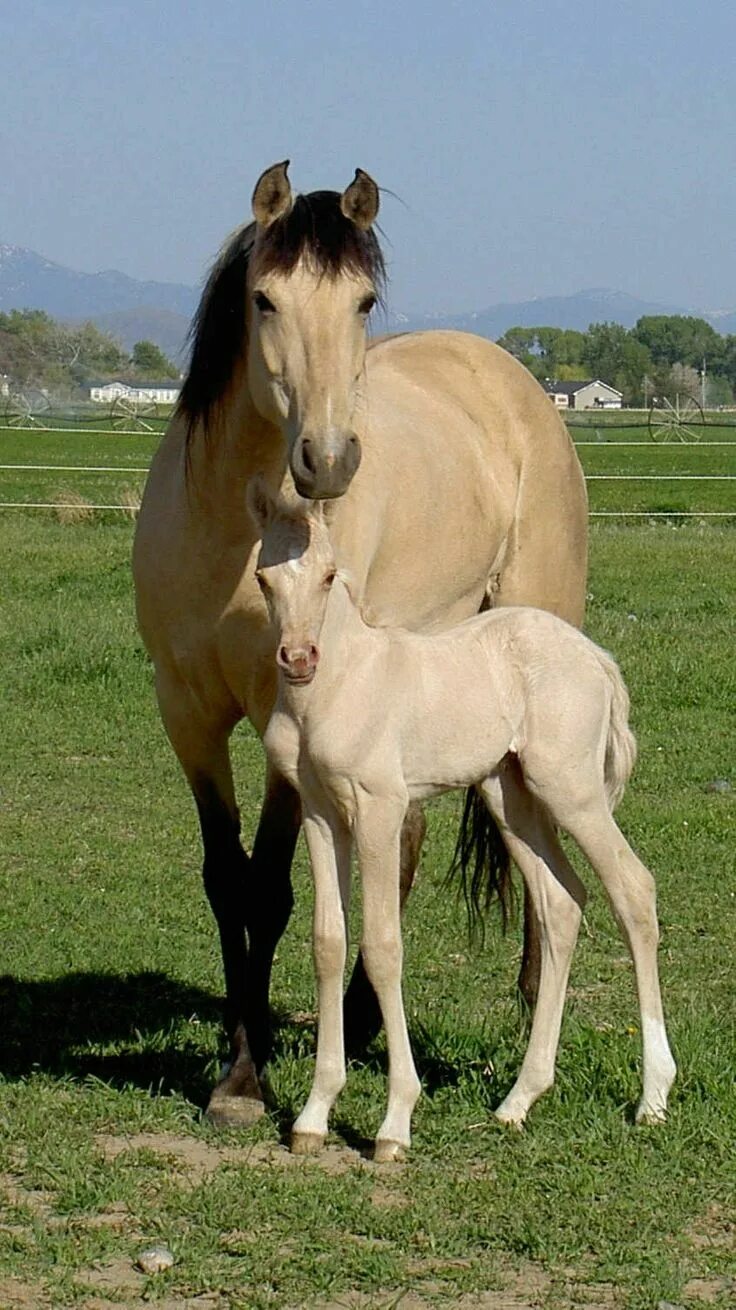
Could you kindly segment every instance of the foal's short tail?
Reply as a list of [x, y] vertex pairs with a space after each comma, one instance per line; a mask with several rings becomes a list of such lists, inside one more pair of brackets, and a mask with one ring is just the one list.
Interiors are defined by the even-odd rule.
[[630, 702], [628, 692], [617, 664], [607, 653], [598, 650], [597, 655], [611, 690], [611, 704], [604, 767], [604, 783], [608, 802], [612, 813], [620, 801], [635, 764], [637, 753], [636, 740], [628, 722]]
[[471, 939], [484, 939], [484, 916], [496, 896], [499, 901], [504, 932], [507, 927], [514, 908], [514, 895], [509, 854], [496, 823], [479, 793], [472, 787], [467, 790], [461, 823], [451, 866], [448, 873], [448, 882], [459, 873], [467, 911]]

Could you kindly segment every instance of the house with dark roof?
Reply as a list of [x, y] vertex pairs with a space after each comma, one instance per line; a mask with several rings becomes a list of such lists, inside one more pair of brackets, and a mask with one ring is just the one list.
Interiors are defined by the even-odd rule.
[[600, 379], [590, 380], [557, 381], [548, 379], [543, 382], [544, 389], [557, 408], [572, 408], [577, 410], [592, 409], [617, 409], [622, 407], [622, 393]]

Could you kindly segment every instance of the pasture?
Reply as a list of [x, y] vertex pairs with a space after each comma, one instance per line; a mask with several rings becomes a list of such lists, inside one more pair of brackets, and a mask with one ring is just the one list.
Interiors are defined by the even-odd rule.
[[[630, 1123], [639, 1080], [640, 1045], [631, 966], [600, 890], [584, 872], [592, 894], [573, 967], [556, 1087], [534, 1110], [524, 1133], [504, 1132], [489, 1116], [515, 1077], [524, 1047], [524, 1019], [513, 997], [519, 946], [518, 926], [503, 940], [493, 919], [482, 951], [469, 948], [463, 906], [441, 894], [461, 800], [452, 796], [432, 805], [419, 882], [405, 920], [407, 1013], [424, 1092], [416, 1111], [413, 1153], [404, 1165], [375, 1166], [362, 1153], [383, 1112], [383, 1040], [363, 1063], [351, 1065], [325, 1157], [296, 1161], [281, 1145], [310, 1084], [314, 1039], [309, 877], [301, 843], [296, 868], [296, 910], [278, 952], [274, 980], [278, 1052], [269, 1072], [275, 1109], [247, 1134], [216, 1134], [199, 1116], [218, 1067], [220, 975], [215, 928], [202, 889], [195, 812], [156, 715], [148, 663], [134, 631], [129, 563], [132, 524], [121, 515], [101, 514], [72, 527], [46, 514], [13, 510], [0, 517], [3, 766], [0, 778], [0, 984], [3, 1050], [0, 1076], [0, 1307], [165, 1307], [444, 1306], [655, 1307], [661, 1299], [682, 1305], [732, 1305], [736, 1272], [736, 1076], [734, 790], [708, 791], [713, 779], [734, 779], [736, 536], [728, 520], [593, 524], [587, 631], [618, 657], [630, 688], [641, 759], [619, 814], [622, 826], [658, 879], [663, 993], [679, 1075], [666, 1128], [637, 1130]], [[4, 432], [4, 462], [52, 463], [146, 465], [156, 438]], [[608, 430], [601, 447], [582, 450], [586, 472], [683, 470], [734, 471], [729, 449], [620, 449]], [[92, 502], [143, 482], [133, 473], [66, 475], [3, 473], [4, 499], [36, 500], [73, 485]], [[736, 511], [731, 482], [638, 486], [636, 507]], [[251, 835], [262, 775], [261, 751], [249, 730], [237, 733], [235, 760], [246, 839]], [[172, 1247], [176, 1263], [151, 1279], [132, 1268], [137, 1251], [158, 1241]], [[617, 508], [630, 483], [592, 483], [591, 508]]]

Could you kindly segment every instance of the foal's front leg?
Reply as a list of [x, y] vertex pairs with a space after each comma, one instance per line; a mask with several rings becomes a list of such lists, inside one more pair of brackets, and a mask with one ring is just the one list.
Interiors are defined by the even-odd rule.
[[378, 997], [386, 1033], [389, 1062], [388, 1111], [376, 1137], [374, 1159], [383, 1162], [401, 1158], [410, 1144], [411, 1115], [421, 1090], [411, 1051], [403, 1003], [401, 984], [403, 954], [400, 921], [400, 837], [405, 808], [391, 801], [372, 798], [360, 803], [355, 833], [363, 896], [363, 930], [361, 948], [367, 975]]
[[292, 1130], [291, 1150], [304, 1155], [321, 1149], [327, 1134], [329, 1113], [346, 1079], [343, 1027], [342, 996], [347, 943], [351, 844], [349, 831], [335, 813], [316, 813], [305, 805], [304, 827], [314, 882], [313, 946], [318, 996], [318, 1037], [315, 1073], [309, 1097]]

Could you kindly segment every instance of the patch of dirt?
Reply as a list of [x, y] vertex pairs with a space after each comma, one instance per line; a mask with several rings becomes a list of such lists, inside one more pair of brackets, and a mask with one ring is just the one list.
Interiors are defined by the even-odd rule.
[[27, 1189], [14, 1174], [0, 1174], [0, 1199], [4, 1198], [10, 1205], [17, 1207], [25, 1207], [30, 1210], [33, 1215], [39, 1218], [48, 1219], [52, 1212], [53, 1197], [51, 1193], [37, 1189]]
[[75, 1275], [75, 1281], [94, 1289], [114, 1291], [137, 1291], [142, 1289], [145, 1281], [145, 1276], [134, 1267], [131, 1260], [123, 1257], [118, 1257], [99, 1262], [92, 1269], [81, 1271]]
[[296, 1168], [312, 1165], [331, 1175], [338, 1175], [356, 1167], [395, 1172], [401, 1169], [401, 1165], [378, 1166], [367, 1160], [357, 1151], [345, 1146], [329, 1144], [316, 1156], [293, 1156], [286, 1147], [275, 1143], [257, 1143], [241, 1147], [220, 1147], [193, 1137], [168, 1133], [139, 1133], [128, 1136], [100, 1135], [96, 1139], [96, 1146], [106, 1160], [113, 1160], [128, 1152], [147, 1150], [167, 1160], [184, 1181], [193, 1186], [225, 1164], [267, 1167]]
[[[358, 1292], [347, 1292], [329, 1300], [312, 1303], [311, 1310], [431, 1310], [437, 1303], [434, 1297], [444, 1297], [447, 1305], [452, 1298], [452, 1310], [539, 1310], [554, 1290], [552, 1277], [531, 1262], [516, 1270], [507, 1269], [500, 1276], [503, 1283], [502, 1288], [473, 1293], [453, 1295], [450, 1288], [441, 1282], [443, 1275], [472, 1265], [472, 1260], [429, 1258], [413, 1262], [411, 1272], [420, 1279], [420, 1286], [413, 1290], [385, 1291], [371, 1295]], [[613, 1310], [617, 1303], [615, 1290], [610, 1284], [592, 1285], [571, 1282], [558, 1297], [559, 1303], [582, 1310]]]
[[713, 1303], [717, 1301], [727, 1292], [732, 1290], [736, 1293], [736, 1280], [726, 1276], [692, 1278], [683, 1288], [683, 1294], [686, 1298], [708, 1303]]
[[127, 1300], [123, 1303], [119, 1300], [112, 1301], [107, 1299], [94, 1296], [81, 1303], [81, 1310], [150, 1310], [153, 1304], [157, 1310], [227, 1310], [226, 1302], [216, 1293], [182, 1299], [166, 1298], [153, 1303], [149, 1300], [136, 1299], [132, 1301]]
[[409, 1203], [409, 1199], [404, 1193], [390, 1189], [379, 1183], [373, 1189], [370, 1194], [370, 1201], [377, 1209], [387, 1209], [391, 1208], [402, 1209], [407, 1207]]
[[12, 1278], [0, 1278], [0, 1305], [3, 1310], [43, 1310], [50, 1305], [50, 1301], [40, 1285], [28, 1283]]
[[729, 1217], [721, 1206], [713, 1203], [704, 1214], [692, 1224], [687, 1234], [692, 1245], [697, 1249], [717, 1248], [722, 1249], [736, 1249], [736, 1223], [733, 1218]]

